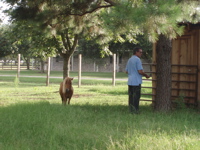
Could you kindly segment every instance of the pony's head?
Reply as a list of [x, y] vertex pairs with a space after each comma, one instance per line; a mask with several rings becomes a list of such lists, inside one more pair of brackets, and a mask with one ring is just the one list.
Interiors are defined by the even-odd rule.
[[69, 77], [66, 77], [63, 82], [63, 91], [65, 93], [64, 91], [69, 92], [72, 88], [72, 82], [73, 78]]

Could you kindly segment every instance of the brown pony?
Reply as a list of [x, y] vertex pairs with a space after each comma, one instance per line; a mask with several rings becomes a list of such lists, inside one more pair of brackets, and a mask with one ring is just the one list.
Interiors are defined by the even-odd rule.
[[67, 101], [69, 105], [70, 103], [70, 101], [73, 94], [73, 90], [72, 83], [73, 78], [67, 77], [66, 77], [63, 82], [60, 83], [60, 87], [59, 92], [62, 100], [62, 104], [65, 105], [66, 105], [66, 103]]

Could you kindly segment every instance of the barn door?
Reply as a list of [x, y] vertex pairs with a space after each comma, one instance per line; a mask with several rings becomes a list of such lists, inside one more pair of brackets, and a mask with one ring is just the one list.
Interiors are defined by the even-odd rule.
[[172, 100], [175, 101], [183, 101], [187, 103], [188, 104], [195, 104], [196, 106], [197, 100], [197, 80], [198, 76], [197, 67], [197, 55], [198, 54], [194, 53], [198, 51], [195, 49], [197, 43], [196, 39], [196, 35], [195, 32], [191, 32], [173, 41], [172, 50]]

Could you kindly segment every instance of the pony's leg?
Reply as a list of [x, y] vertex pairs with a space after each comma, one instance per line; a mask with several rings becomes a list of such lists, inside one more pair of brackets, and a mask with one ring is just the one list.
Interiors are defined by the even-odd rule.
[[63, 103], [63, 98], [61, 98], [62, 100], [62, 105]]
[[66, 105], [66, 101], [68, 100], [64, 100], [63, 103], [63, 105]]
[[66, 105], [64, 100], [63, 98], [62, 103], [64, 105]]
[[65, 96], [63, 96], [62, 100], [62, 104], [65, 105], [66, 105], [66, 102], [67, 100]]
[[62, 94], [61, 96], [62, 104], [64, 104], [64, 100]]
[[68, 106], [70, 103], [71, 97], [70, 99], [69, 97], [68, 102]]

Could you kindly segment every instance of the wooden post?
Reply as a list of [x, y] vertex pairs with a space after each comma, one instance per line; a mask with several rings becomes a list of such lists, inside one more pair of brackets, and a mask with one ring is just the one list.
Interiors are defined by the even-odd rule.
[[82, 56], [83, 55], [79, 54], [79, 67], [78, 80], [78, 87], [82, 86], [81, 85], [81, 70], [82, 60]]
[[75, 70], [74, 69], [74, 55], [72, 55], [71, 60], [71, 71]]
[[153, 47], [152, 58], [152, 73], [153, 71], [152, 76], [152, 94], [153, 94], [152, 98], [152, 102], [153, 106], [155, 105], [155, 101], [156, 89], [156, 78], [157, 80], [156, 75], [156, 43], [153, 43]]
[[197, 92], [197, 98], [198, 108], [200, 111], [200, 31], [199, 29], [198, 35], [199, 39], [198, 37], [198, 42], [197, 55], [198, 53], [197, 57], [198, 63], [197, 61], [198, 68], [197, 72], [198, 70], [197, 74], [198, 73], [197, 77], [197, 81], [196, 81], [198, 85], [197, 89], [198, 87]]
[[116, 72], [116, 54], [113, 54], [113, 72], [112, 85], [115, 86], [115, 82]]
[[116, 60], [117, 61], [116, 66], [116, 72], [119, 72], [119, 53], [117, 53]]
[[95, 60], [93, 64], [94, 66], [94, 72], [96, 72], [96, 67]]
[[20, 60], [21, 62], [20, 58], [21, 56], [22, 55], [18, 54], [18, 63], [17, 76], [18, 80], [20, 76]]
[[48, 58], [47, 71], [47, 77], [46, 82], [46, 86], [49, 86], [49, 82], [50, 72], [50, 60], [51, 60], [49, 56]]

